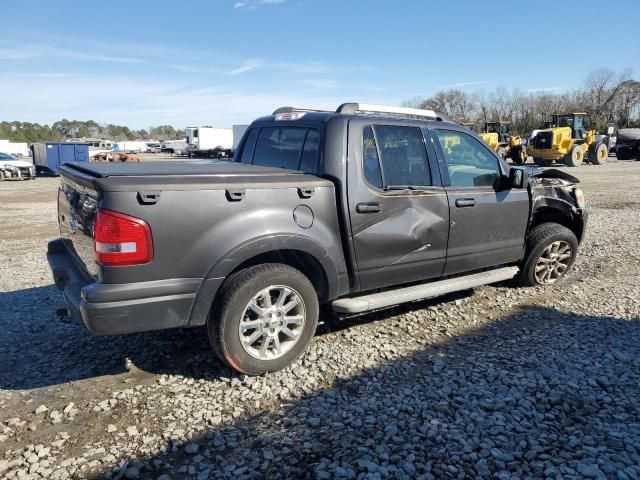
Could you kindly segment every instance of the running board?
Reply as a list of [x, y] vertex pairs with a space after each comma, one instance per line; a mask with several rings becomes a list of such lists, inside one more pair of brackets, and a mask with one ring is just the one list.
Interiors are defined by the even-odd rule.
[[497, 269], [444, 280], [426, 283], [398, 289], [349, 298], [342, 298], [332, 302], [332, 308], [335, 312], [355, 314], [418, 300], [431, 298], [458, 291], [511, 279], [519, 272], [518, 267], [506, 267]]

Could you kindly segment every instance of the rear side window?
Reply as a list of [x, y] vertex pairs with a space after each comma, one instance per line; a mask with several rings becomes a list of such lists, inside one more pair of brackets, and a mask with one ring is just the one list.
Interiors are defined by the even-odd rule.
[[406, 186], [432, 186], [425, 141], [420, 128], [389, 125], [366, 126], [363, 132], [363, 161], [365, 178], [371, 185], [379, 187]]
[[320, 135], [317, 129], [300, 127], [263, 127], [251, 129], [244, 144], [239, 161], [243, 163], [252, 163], [257, 165], [293, 169], [315, 174], [317, 170], [320, 142]]

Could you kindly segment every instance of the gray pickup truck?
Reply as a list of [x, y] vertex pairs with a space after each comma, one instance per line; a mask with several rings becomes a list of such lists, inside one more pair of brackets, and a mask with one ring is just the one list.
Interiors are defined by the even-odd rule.
[[246, 132], [232, 161], [146, 162], [137, 164], [69, 163], [61, 168], [58, 210], [61, 237], [48, 243], [48, 258], [57, 287], [63, 291], [67, 316], [97, 334], [119, 334], [179, 327], [206, 326], [213, 349], [221, 359], [238, 372], [257, 374], [283, 368], [301, 354], [314, 334], [321, 304], [342, 315], [351, 315], [514, 278], [524, 285], [551, 285], [566, 274], [573, 263], [584, 232], [587, 217], [583, 192], [576, 187], [577, 179], [560, 171], [511, 167], [473, 133], [432, 111], [349, 103], [331, 112], [283, 108], [254, 122]]

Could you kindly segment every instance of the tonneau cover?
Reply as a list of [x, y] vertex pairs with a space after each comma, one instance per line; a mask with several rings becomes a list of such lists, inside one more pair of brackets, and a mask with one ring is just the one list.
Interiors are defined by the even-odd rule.
[[330, 181], [301, 171], [224, 161], [162, 161], [110, 163], [103, 162], [87, 163], [69, 162], [59, 168], [63, 176], [79, 185], [98, 191], [180, 190], [195, 190], [229, 188], [277, 188], [334, 186]]
[[273, 174], [280, 175], [300, 175], [304, 172], [280, 168], [260, 166], [227, 161], [205, 160], [196, 160], [194, 161], [156, 161], [134, 162], [94, 162], [90, 163], [82, 162], [71, 162], [64, 164], [81, 172], [97, 178], [103, 178], [117, 176], [167, 176], [184, 175], [189, 176], [194, 175], [243, 176]]

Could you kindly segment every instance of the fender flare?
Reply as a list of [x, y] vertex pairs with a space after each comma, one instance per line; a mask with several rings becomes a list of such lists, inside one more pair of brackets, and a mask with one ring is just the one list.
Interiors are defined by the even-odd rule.
[[542, 213], [555, 213], [567, 218], [569, 222], [566, 226], [572, 230], [576, 235], [580, 243], [584, 234], [585, 220], [584, 215], [579, 215], [574, 209], [575, 207], [570, 203], [562, 199], [550, 197], [541, 197], [535, 201], [532, 210], [531, 217], [527, 231], [529, 232], [537, 214]]
[[540, 209], [547, 208], [552, 210], [556, 210], [562, 214], [566, 214], [570, 216], [573, 214], [573, 205], [563, 199], [552, 197], [541, 196], [535, 200], [532, 210], [533, 217]]
[[258, 255], [279, 250], [298, 250], [313, 256], [323, 268], [329, 282], [333, 279], [337, 279], [340, 272], [332, 258], [322, 245], [311, 238], [300, 234], [281, 233], [277, 234], [269, 234], [246, 241], [223, 255], [208, 271], [206, 278], [216, 278], [225, 277], [241, 264]]
[[309, 237], [303, 235], [287, 233], [279, 233], [275, 234], [269, 234], [248, 240], [222, 255], [209, 269], [196, 294], [189, 321], [189, 326], [202, 325], [206, 322], [212, 302], [220, 287], [228, 275], [245, 262], [259, 255], [282, 250], [299, 251], [309, 255], [317, 261], [323, 270], [327, 281], [328, 298], [333, 299], [345, 293], [345, 289], [348, 289], [348, 276], [345, 265], [338, 266], [327, 251], [317, 242]]

